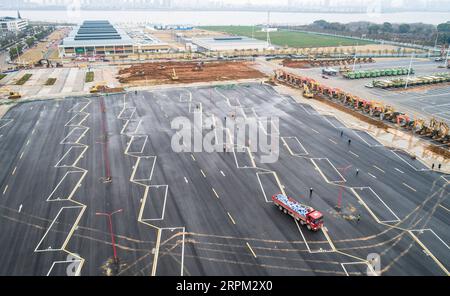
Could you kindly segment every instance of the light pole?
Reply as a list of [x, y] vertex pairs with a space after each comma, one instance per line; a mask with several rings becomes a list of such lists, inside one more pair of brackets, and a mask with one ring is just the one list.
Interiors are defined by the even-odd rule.
[[411, 70], [413, 61], [414, 53], [416, 52], [412, 52], [411, 55], [410, 63], [409, 66], [408, 70], [408, 74], [405, 85], [405, 89], [407, 89], [409, 80], [410, 78]]
[[104, 213], [98, 212], [97, 211], [96, 216], [107, 216], [108, 218], [109, 228], [111, 239], [112, 246], [113, 248], [114, 261], [117, 265], [118, 261], [117, 252], [116, 250], [115, 241], [112, 224], [112, 216], [123, 211], [123, 209], [120, 209], [110, 213]]

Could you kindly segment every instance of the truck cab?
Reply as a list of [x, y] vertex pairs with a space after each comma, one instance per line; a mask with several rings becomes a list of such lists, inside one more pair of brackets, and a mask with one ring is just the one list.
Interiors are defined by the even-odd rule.
[[323, 217], [322, 213], [316, 210], [313, 210], [307, 214], [307, 228], [310, 230], [316, 231], [320, 229], [323, 225]]

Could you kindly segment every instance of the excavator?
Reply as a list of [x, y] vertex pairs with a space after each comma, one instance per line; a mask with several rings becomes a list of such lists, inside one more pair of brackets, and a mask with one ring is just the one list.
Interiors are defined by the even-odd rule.
[[437, 126], [437, 122], [434, 117], [430, 121], [429, 125], [424, 125], [424, 127], [420, 132], [421, 135], [430, 136], [432, 135], [434, 130], [435, 130]]
[[99, 82], [95, 85], [90, 88], [90, 93], [98, 93], [104, 90], [107, 86], [105, 81], [100, 81], [102, 82]]
[[383, 104], [373, 101], [369, 109], [369, 114], [372, 116], [379, 117], [380, 115], [381, 114], [385, 112], [385, 106]]
[[413, 123], [411, 128], [414, 133], [420, 134], [421, 132], [425, 127], [425, 122], [424, 120], [419, 118], [420, 119], [414, 119]]
[[120, 87], [109, 87], [106, 82], [107, 81], [102, 81], [95, 85], [90, 88], [90, 93], [115, 93], [124, 91], [124, 88]]
[[193, 71], [203, 71], [204, 66], [204, 62], [201, 62], [197, 63], [195, 67], [194, 66]]
[[385, 120], [391, 121], [394, 117], [395, 109], [391, 106], [385, 106], [385, 109], [383, 113], [381, 118]]
[[179, 80], [179, 76], [178, 78], [176, 71], [175, 72], [175, 68], [173, 68], [173, 71], [170, 78], [171, 78], [172, 81], [176, 81]]
[[433, 137], [432, 138], [437, 141], [442, 142], [447, 141], [448, 143], [449, 137], [449, 129], [448, 125], [444, 122], [439, 122], [436, 127], [433, 133]]
[[310, 89], [307, 85], [308, 84], [303, 84], [303, 97], [307, 98], [309, 99], [314, 97], [314, 96]]
[[399, 113], [396, 118], [396, 122], [399, 126], [404, 127], [408, 126], [410, 122], [410, 120], [409, 116], [403, 113]]

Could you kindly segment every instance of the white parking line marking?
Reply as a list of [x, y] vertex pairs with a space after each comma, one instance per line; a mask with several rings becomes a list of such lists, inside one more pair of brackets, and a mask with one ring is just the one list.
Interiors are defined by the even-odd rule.
[[13, 170], [12, 175], [15, 175], [16, 169], [17, 169], [17, 165]]
[[319, 134], [321, 133], [316, 130], [311, 128], [312, 131], [318, 134]]
[[204, 178], [206, 178], [206, 176], [203, 170], [201, 168], [200, 170]]
[[187, 178], [185, 176], [184, 178], [185, 182], [188, 183], [189, 183]]
[[450, 212], [450, 209], [447, 208], [440, 204], [439, 206], [446, 210], [446, 211]]
[[193, 154], [191, 154], [191, 157], [195, 162], [196, 160]]
[[234, 225], [236, 225], [235, 221], [229, 212], [227, 212], [227, 214], [229, 217], [231, 221]]
[[402, 183], [404, 186], [415, 192], [418, 191], [409, 185], [405, 183]]
[[6, 185], [3, 192], [3, 194], [4, 196], [7, 190], [9, 185]]
[[20, 159], [22, 159], [23, 155], [24, 157], [24, 152], [22, 152], [19, 158]]
[[224, 176], [226, 175], [224, 173], [221, 169], [220, 173]]
[[373, 167], [382, 172], [385, 173], [385, 171], [375, 165], [373, 165]]
[[351, 151], [348, 152], [353, 155], [358, 158], [360, 158], [358, 157], [360, 156], [355, 153]]
[[217, 199], [218, 198], [219, 200], [219, 196], [213, 187], [212, 190], [214, 193]]
[[257, 258], [256, 254], [255, 253], [248, 242], [246, 242], [246, 244], [249, 249], [254, 257]]
[[370, 173], [367, 174], [376, 179], [377, 179], [377, 177]]
[[329, 141], [335, 144], [337, 144], [337, 142], [333, 141], [335, 140], [329, 139]]
[[363, 265], [368, 267], [366, 268], [370, 271], [368, 272], [367, 271], [367, 275], [369, 275], [369, 273], [373, 275], [373, 276], [377, 276], [377, 273], [376, 273], [371, 265], [372, 264], [370, 264], [366, 262], [350, 262], [346, 263], [341, 263], [341, 267], [342, 267], [346, 275], [346, 276], [350, 276], [346, 268], [345, 269], [345, 265]]
[[395, 170], [403, 174], [405, 173], [397, 168], [395, 168]]

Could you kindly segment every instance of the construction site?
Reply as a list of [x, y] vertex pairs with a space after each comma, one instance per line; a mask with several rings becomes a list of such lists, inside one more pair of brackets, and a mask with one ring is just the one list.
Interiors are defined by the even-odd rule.
[[140, 83], [151, 84], [180, 83], [206, 82], [211, 81], [221, 81], [247, 79], [263, 78], [264, 75], [251, 67], [251, 62], [233, 61], [231, 62], [174, 62], [148, 63], [132, 66], [119, 70], [119, 74], [118, 78], [121, 83], [128, 84]]

